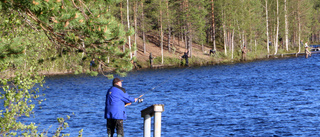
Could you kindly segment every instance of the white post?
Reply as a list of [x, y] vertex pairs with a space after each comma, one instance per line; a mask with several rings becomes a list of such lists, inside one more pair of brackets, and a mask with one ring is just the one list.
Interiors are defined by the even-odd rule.
[[151, 133], [151, 117], [154, 116], [154, 137], [161, 137], [161, 114], [164, 110], [164, 105], [162, 104], [155, 104], [141, 111], [141, 117], [144, 117], [144, 137], [149, 137], [151, 136], [150, 131]]
[[157, 111], [155, 112], [154, 125], [154, 137], [161, 137], [161, 112], [163, 111]]
[[151, 116], [149, 115], [145, 115], [144, 118], [144, 137], [150, 137], [151, 135]]

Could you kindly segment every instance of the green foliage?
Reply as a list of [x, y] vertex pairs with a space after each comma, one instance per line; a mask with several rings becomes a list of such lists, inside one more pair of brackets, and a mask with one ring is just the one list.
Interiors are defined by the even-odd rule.
[[[36, 94], [39, 90], [39, 88], [34, 88], [35, 84], [36, 84], [42, 87], [43, 81], [43, 75], [42, 77], [33, 72], [38, 70], [36, 67], [31, 67], [23, 72], [15, 72], [14, 77], [6, 78], [0, 78], [0, 82], [3, 92], [0, 93], [0, 99], [4, 101], [3, 107], [0, 111], [0, 135], [4, 136], [9, 135], [14, 135], [18, 132], [12, 132], [13, 130], [18, 131], [24, 131], [23, 134], [26, 135], [35, 135], [37, 126], [33, 123], [27, 125], [17, 121], [19, 117], [25, 116], [29, 117], [35, 105], [31, 103], [35, 100], [40, 96]], [[10, 67], [10, 63], [8, 61], [10, 57], [7, 57], [7, 59], [0, 62], [1, 72], [2, 73]], [[36, 63], [31, 61], [30, 64], [34, 64]], [[39, 103], [43, 100], [37, 100]]]
[[[134, 34], [134, 30], [132, 29], [125, 31], [122, 25], [118, 23], [117, 19], [107, 10], [109, 5], [120, 1], [112, 0], [105, 1], [101, 0], [95, 1], [74, 1], [48, 0], [41, 1], [39, 0], [28, 1], [22, 0], [18, 0], [14, 1], [7, 1], [1, 2], [3, 8], [2, 10], [4, 14], [12, 11], [11, 16], [15, 17], [19, 20], [27, 20], [28, 24], [35, 30], [41, 29], [48, 38], [54, 45], [56, 50], [61, 53], [66, 51], [73, 54], [75, 48], [84, 52], [86, 57], [94, 57], [103, 65], [108, 58], [117, 64], [108, 65], [108, 67], [114, 69], [118, 72], [122, 72], [130, 70], [130, 63], [124, 63], [131, 58], [126, 53], [122, 53], [117, 46], [124, 44], [126, 40], [125, 37]], [[78, 64], [74, 63], [72, 67], [71, 61], [65, 64], [65, 69], [69, 69], [76, 68], [75, 73], [80, 73]], [[72, 58], [67, 57], [68, 62]], [[8, 20], [9, 23], [12, 20]], [[26, 46], [26, 43], [22, 44]], [[122, 63], [121, 65], [117, 63]]]
[[[0, 93], [0, 98], [3, 102], [3, 106], [0, 110], [0, 136], [14, 136], [18, 135], [27, 136], [47, 136], [43, 132], [39, 132], [37, 129], [36, 123], [32, 123], [28, 124], [19, 122], [21, 117], [30, 117], [34, 113], [33, 110], [35, 107], [35, 103], [41, 104], [44, 100], [38, 98], [42, 95], [39, 95], [39, 89], [43, 87], [44, 80], [44, 76], [38, 74], [39, 70], [38, 61], [29, 56], [22, 56], [16, 57], [8, 56], [5, 58], [0, 60], [0, 74], [5, 73], [10, 70], [12, 63], [16, 63], [13, 76], [0, 75], [0, 83], [2, 90]], [[69, 134], [61, 134], [62, 130], [68, 127], [68, 125], [63, 118], [58, 118], [59, 126], [56, 131], [55, 136], [69, 136]], [[28, 64], [26, 69], [20, 68], [24, 66], [22, 66], [15, 60], [19, 60], [21, 58], [25, 58], [25, 63]], [[79, 132], [79, 136], [82, 136], [82, 132], [83, 131]], [[70, 119], [70, 116], [67, 116], [67, 119]]]
[[[59, 125], [54, 135], [54, 137], [58, 137], [62, 136], [62, 137], [66, 136], [70, 136], [70, 134], [61, 134], [61, 132], [62, 130], [68, 128], [66, 127], [70, 127], [69, 126], [67, 122], [65, 122], [65, 119], [60, 117], [61, 118], [57, 118], [57, 120], [59, 123]], [[67, 119], [70, 119], [70, 116], [67, 116]]]
[[97, 76], [98, 74], [98, 72], [96, 71], [89, 71], [89, 70], [85, 73], [91, 76]]
[[[176, 65], [180, 64], [180, 59], [176, 58], [168, 57], [164, 57], [164, 59], [163, 64], [166, 65]], [[153, 63], [156, 64], [161, 64], [161, 57], [158, 57], [154, 58], [154, 59]]]

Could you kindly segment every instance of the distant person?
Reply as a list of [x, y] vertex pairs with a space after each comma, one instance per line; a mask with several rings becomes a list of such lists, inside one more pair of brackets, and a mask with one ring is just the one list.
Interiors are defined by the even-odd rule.
[[272, 46], [272, 42], [270, 40], [269, 42], [269, 46]]
[[92, 59], [90, 62], [90, 71], [91, 71], [94, 69], [92, 68], [96, 66], [95, 61], [95, 59]]
[[305, 46], [305, 56], [307, 59], [310, 55], [311, 57], [311, 53], [308, 49], [308, 45], [306, 41]]
[[131, 59], [131, 63], [134, 65], [134, 69], [139, 69], [141, 67], [138, 66], [136, 61], [132, 60]]
[[123, 137], [124, 135], [123, 124], [123, 120], [126, 120], [127, 116], [126, 117], [125, 105], [131, 105], [132, 102], [136, 102], [139, 98], [133, 98], [128, 95], [125, 90], [122, 86], [122, 81], [124, 81], [118, 78], [114, 78], [113, 81], [113, 85], [108, 91], [106, 94], [105, 111], [105, 119], [107, 119], [107, 129], [108, 137], [112, 137], [115, 132], [116, 129], [117, 133], [117, 137]]
[[153, 65], [153, 61], [154, 57], [153, 58], [151, 51], [149, 57], [150, 62], [150, 66], [152, 69]]
[[188, 57], [189, 51], [187, 49], [184, 53], [184, 55], [180, 58], [184, 58], [185, 60], [185, 65], [188, 66], [189, 66], [188, 63]]
[[242, 49], [242, 61], [246, 61], [246, 54], [247, 52], [245, 44]]
[[300, 40], [300, 45], [303, 46], [303, 40]]
[[211, 49], [209, 53], [210, 56], [211, 54], [214, 55], [216, 51], [213, 49]]

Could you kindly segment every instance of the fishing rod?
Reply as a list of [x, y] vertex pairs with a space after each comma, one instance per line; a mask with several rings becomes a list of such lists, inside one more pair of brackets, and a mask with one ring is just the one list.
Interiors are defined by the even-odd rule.
[[142, 99], [141, 99], [144, 95], [154, 90], [154, 89], [167, 82], [171, 79], [173, 79], [175, 77], [179, 74], [183, 72], [189, 68], [191, 67], [187, 67], [181, 71], [173, 76], [174, 77], [170, 77], [164, 80], [162, 80], [164, 81], [160, 83], [151, 89], [145, 92], [138, 97], [138, 103], [140, 103], [144, 100]]

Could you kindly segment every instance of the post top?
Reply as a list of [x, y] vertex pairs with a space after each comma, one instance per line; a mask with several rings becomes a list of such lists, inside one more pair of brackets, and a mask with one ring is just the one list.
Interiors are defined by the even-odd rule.
[[153, 116], [155, 112], [163, 112], [164, 110], [164, 104], [153, 104], [153, 105], [141, 111], [141, 117], [144, 117], [146, 115], [150, 115], [152, 117]]

